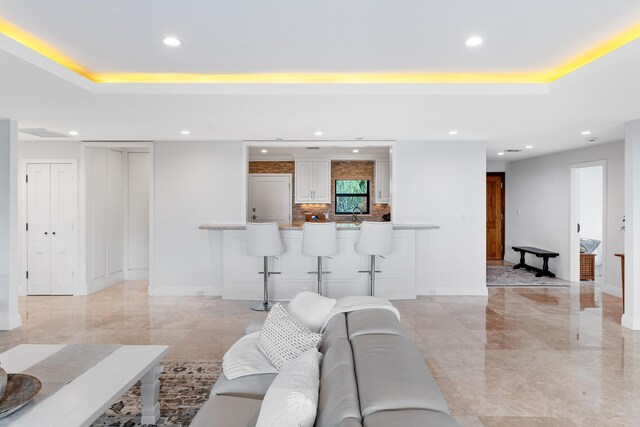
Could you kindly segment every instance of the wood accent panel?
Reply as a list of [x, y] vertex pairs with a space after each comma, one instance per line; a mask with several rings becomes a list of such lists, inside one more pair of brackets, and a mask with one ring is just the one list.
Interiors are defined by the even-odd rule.
[[504, 257], [504, 217], [505, 204], [504, 195], [505, 173], [487, 173], [486, 182], [486, 207], [487, 211], [486, 216], [486, 251], [488, 260], [502, 260]]

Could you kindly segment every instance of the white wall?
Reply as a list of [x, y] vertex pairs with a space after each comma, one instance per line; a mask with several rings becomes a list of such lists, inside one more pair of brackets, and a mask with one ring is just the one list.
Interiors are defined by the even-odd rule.
[[127, 152], [127, 190], [126, 257], [126, 264], [125, 279], [145, 279], [149, 277], [149, 214], [150, 156], [149, 152]]
[[624, 212], [624, 143], [616, 142], [519, 161], [507, 163], [506, 170], [506, 182], [505, 259], [516, 262], [519, 258], [510, 248], [515, 245], [528, 245], [559, 252], [559, 258], [550, 261], [550, 270], [565, 280], [569, 278], [569, 258], [570, 230], [576, 225], [570, 223], [570, 165], [602, 160], [606, 160], [605, 175], [606, 183], [605, 228], [606, 254], [605, 291], [617, 295], [621, 294], [621, 277], [619, 261], [613, 254], [624, 250], [624, 233], [619, 230]]
[[7, 330], [15, 328], [21, 325], [21, 319], [18, 308], [18, 304], [19, 264], [18, 207], [18, 190], [19, 186], [18, 165], [18, 137], [17, 123], [9, 120], [0, 120], [0, 330]]
[[197, 142], [177, 141], [173, 142], [156, 142], [154, 146], [154, 187], [153, 191], [154, 209], [154, 262], [152, 283], [149, 290], [151, 295], [222, 295], [222, 244], [221, 233], [199, 230], [198, 226], [203, 223], [244, 223], [246, 219], [244, 210], [247, 166], [242, 142]]
[[433, 223], [440, 226], [440, 230], [424, 230], [416, 232], [416, 278], [418, 294], [429, 295], [486, 295], [486, 159], [485, 144], [476, 142], [399, 142], [394, 145], [392, 160], [393, 173], [392, 216], [394, 223]]
[[124, 261], [124, 238], [125, 172], [124, 155], [122, 151], [107, 148], [87, 147], [85, 151], [86, 163], [85, 171], [86, 175], [86, 277], [87, 293], [92, 293], [124, 279], [123, 265]]
[[486, 165], [486, 172], [505, 172], [506, 168], [506, 163], [504, 162], [487, 162]]
[[81, 157], [81, 143], [77, 141], [20, 141], [19, 144], [20, 159], [74, 159], [80, 161]]

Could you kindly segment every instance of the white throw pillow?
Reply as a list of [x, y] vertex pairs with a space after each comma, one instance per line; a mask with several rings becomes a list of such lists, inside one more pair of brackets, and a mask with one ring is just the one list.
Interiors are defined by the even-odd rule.
[[225, 354], [223, 358], [223, 372], [226, 378], [230, 380], [249, 375], [272, 373], [278, 373], [278, 369], [269, 362], [257, 347], [259, 332], [255, 332], [239, 339]]
[[260, 332], [258, 343], [258, 348], [262, 353], [278, 370], [282, 370], [285, 365], [296, 358], [307, 350], [318, 347], [322, 338], [321, 334], [315, 333], [292, 317], [280, 304], [276, 304], [272, 308], [268, 315]]
[[336, 303], [336, 299], [328, 298], [313, 292], [304, 291], [297, 294], [290, 302], [287, 306], [287, 311], [295, 318], [314, 332], [319, 332], [327, 317], [335, 307]]
[[275, 378], [264, 397], [257, 422], [256, 427], [310, 427], [314, 426], [317, 410], [320, 381], [319, 376], [320, 353], [315, 349], [309, 349], [295, 360], [288, 364]]

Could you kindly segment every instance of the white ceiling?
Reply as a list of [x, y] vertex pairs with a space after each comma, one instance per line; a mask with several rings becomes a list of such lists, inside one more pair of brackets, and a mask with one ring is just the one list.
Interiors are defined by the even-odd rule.
[[[218, 0], [161, 1], [155, 0], [116, 1], [58, 0], [3, 0], [0, 4], [0, 15], [34, 35], [46, 41], [93, 72], [161, 72], [224, 73], [304, 71], [362, 72], [367, 71], [525, 71], [546, 69], [560, 64], [640, 21], [640, 3], [636, 0], [547, 0], [523, 1], [493, 0], [408, 0], [400, 1], [378, 0], [271, 0], [267, 1], [245, 0], [224, 1]], [[468, 49], [463, 42], [471, 35], [480, 35], [486, 40], [481, 49]], [[160, 41], [167, 35], [176, 35], [184, 44], [179, 49], [168, 49]]]
[[[461, 141], [481, 141], [487, 144], [488, 159], [509, 161], [589, 145], [579, 131], [590, 128], [600, 143], [622, 140], [624, 123], [640, 116], [640, 41], [636, 41], [547, 86], [532, 88], [512, 85], [372, 86], [355, 85], [187, 86], [139, 86], [130, 93], [100, 93], [120, 86], [97, 85], [94, 91], [50, 72], [56, 68], [42, 59], [17, 54], [0, 35], [0, 116], [17, 120], [21, 127], [41, 127], [64, 133], [71, 129], [81, 132], [77, 139], [150, 140], [180, 140], [315, 139], [315, 130], [325, 131], [321, 139], [344, 140], [367, 139]], [[639, 18], [631, 1], [609, 2], [591, 0], [558, 2], [492, 2], [456, 1], [428, 2], [432, 10], [450, 10], [440, 26], [439, 44], [455, 38], [458, 45], [468, 33], [481, 32], [488, 42], [479, 49], [494, 49], [495, 43], [505, 43], [508, 38], [545, 39], [545, 32], [523, 19], [543, 12], [561, 17], [568, 30], [554, 36], [557, 49], [532, 47], [528, 55], [513, 56], [511, 48], [500, 48], [502, 59], [475, 61], [476, 66], [494, 64], [533, 67], [550, 65], [579, 46], [591, 44], [591, 31], [599, 35]], [[163, 35], [185, 20], [166, 16], [167, 1], [106, 2], [2, 0], [0, 14], [27, 28], [37, 24], [44, 32], [69, 27], [75, 35], [74, 50], [70, 55], [96, 67], [109, 63], [115, 69], [121, 63], [134, 68], [141, 57], [157, 56], [138, 45], [144, 37], [158, 44], [157, 32]], [[351, 16], [355, 30], [370, 14], [390, 17], [386, 25], [370, 31], [367, 39], [373, 45], [386, 46], [381, 39], [402, 27], [398, 9], [405, 12], [403, 20], [422, 15], [426, 26], [434, 25], [433, 13], [425, 13], [423, 4], [390, 2], [342, 3], [340, 8], [334, 2], [333, 19], [327, 9], [322, 16], [328, 32], [345, 16]], [[139, 7], [148, 4], [146, 19], [116, 25], [111, 14], [82, 20], [79, 12], [105, 6], [123, 15], [141, 13]], [[189, 12], [196, 28], [198, 19], [213, 23], [216, 15], [200, 2], [177, 2]], [[236, 21], [234, 43], [244, 39], [248, 50], [259, 37], [253, 26]], [[436, 67], [458, 67], [452, 56], [435, 58], [435, 50], [415, 59], [414, 66], [422, 67], [430, 57]], [[348, 70], [354, 57], [343, 55], [330, 60], [323, 56], [320, 64]], [[277, 63], [250, 56], [232, 65], [269, 67]], [[155, 60], [141, 61], [154, 67], [179, 66], [180, 61], [162, 59], [164, 48]], [[301, 66], [313, 64], [294, 39], [288, 54], [296, 58], [294, 46], [298, 46]], [[242, 2], [232, 8], [252, 14], [264, 6]], [[497, 151], [523, 147], [530, 144], [534, 149], [497, 158]], [[66, 46], [70, 39], [61, 32], [57, 37], [43, 36], [56, 45]], [[317, 16], [310, 14], [307, 31], [299, 30], [300, 37], [308, 38]], [[131, 42], [117, 38], [119, 33], [141, 34]], [[274, 28], [290, 24], [282, 16], [270, 24]], [[506, 21], [499, 31], [489, 31], [491, 22]], [[229, 3], [207, 2], [229, 13]], [[453, 34], [460, 22], [467, 22], [470, 29]], [[130, 44], [141, 50], [120, 55], [117, 50], [128, 49]], [[209, 57], [199, 58], [203, 67], [215, 65]], [[83, 50], [94, 43], [105, 43], [105, 48]], [[325, 6], [304, 1], [309, 11]], [[384, 57], [384, 63], [395, 64], [395, 56]], [[266, 50], [279, 55], [280, 47], [275, 45]], [[404, 54], [388, 47], [389, 56]], [[184, 128], [192, 131], [188, 137], [179, 135]], [[518, 11], [522, 18], [508, 26]], [[40, 140], [21, 133], [22, 140]], [[471, 54], [484, 57], [486, 51], [478, 50]], [[453, 137], [447, 133], [453, 128], [460, 132]], [[297, 9], [300, 1], [285, 3]], [[484, 8], [468, 12], [476, 3]], [[106, 46], [109, 36], [114, 41], [111, 47]], [[156, 93], [142, 93], [150, 87]]]
[[[317, 142], [309, 141], [305, 146], [286, 146], [291, 142], [283, 141], [279, 141], [258, 147], [249, 147], [248, 154], [250, 160], [294, 160], [295, 158], [310, 157], [319, 157], [328, 158], [336, 160], [363, 160], [388, 158], [390, 153], [390, 146], [368, 146], [368, 143], [363, 141], [341, 141], [340, 144], [350, 144], [345, 146], [330, 145], [326, 146], [323, 141]], [[359, 151], [356, 153], [352, 152], [355, 148]], [[312, 147], [318, 149], [310, 149], [306, 147]], [[318, 146], [322, 142], [324, 146]], [[262, 150], [268, 150], [264, 154]], [[327, 142], [326, 144], [332, 144], [331, 142]]]

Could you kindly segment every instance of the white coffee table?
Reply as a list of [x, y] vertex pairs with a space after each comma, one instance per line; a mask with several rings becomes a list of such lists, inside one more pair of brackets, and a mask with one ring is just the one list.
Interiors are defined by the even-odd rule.
[[89, 426], [111, 405], [138, 381], [141, 381], [142, 409], [142, 424], [155, 424], [159, 418], [160, 412], [158, 400], [159, 388], [159, 376], [163, 369], [160, 361], [168, 351], [169, 346], [153, 345], [85, 345], [81, 344], [61, 345], [47, 345], [25, 344], [16, 347], [0, 355], [0, 364], [9, 373], [26, 373], [38, 377], [43, 383], [43, 389], [33, 402], [6, 418], [0, 420], [0, 427], [5, 425], [31, 427], [62, 426], [66, 427], [81, 426]]

